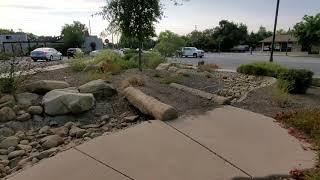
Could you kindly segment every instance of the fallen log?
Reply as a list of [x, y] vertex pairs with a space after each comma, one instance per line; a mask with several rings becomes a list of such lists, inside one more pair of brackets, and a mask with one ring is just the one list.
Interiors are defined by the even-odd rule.
[[209, 93], [196, 89], [192, 88], [182, 85], [175, 83], [171, 83], [170, 86], [179, 90], [184, 91], [186, 92], [205, 99], [211, 100], [216, 103], [220, 105], [225, 105], [230, 104], [230, 99], [225, 97], [224, 97]]
[[178, 114], [176, 109], [169, 105], [163, 103], [152, 97], [145, 94], [141, 91], [140, 90], [133, 87], [128, 87], [123, 91], [125, 96], [132, 105], [139, 109], [142, 113], [153, 116], [155, 119], [165, 121], [174, 119], [178, 117]]

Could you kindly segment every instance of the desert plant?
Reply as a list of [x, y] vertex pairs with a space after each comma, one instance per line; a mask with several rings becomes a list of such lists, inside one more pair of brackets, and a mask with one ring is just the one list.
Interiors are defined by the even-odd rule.
[[73, 71], [80, 72], [84, 70], [87, 66], [87, 65], [84, 59], [82, 58], [74, 58], [76, 59], [72, 59], [68, 61], [69, 66], [70, 66]]
[[313, 72], [309, 71], [310, 70], [298, 69], [290, 69], [290, 70], [280, 73], [279, 78], [282, 81], [287, 83], [289, 87], [288, 86], [289, 93], [296, 94], [305, 94], [307, 90], [307, 89], [311, 87], [312, 83]]
[[287, 68], [275, 63], [265, 62], [257, 62], [253, 63], [242, 65], [238, 67], [237, 72], [244, 74], [250, 75], [263, 76], [268, 76], [277, 78], [278, 77], [280, 73], [287, 71]]
[[216, 70], [217, 69], [219, 69], [219, 66], [216, 64], [206, 64], [198, 66], [198, 70], [201, 72], [212, 72]]

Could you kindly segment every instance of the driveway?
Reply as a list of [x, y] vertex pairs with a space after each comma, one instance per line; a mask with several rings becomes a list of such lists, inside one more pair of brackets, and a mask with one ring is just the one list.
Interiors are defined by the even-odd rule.
[[[170, 59], [170, 62], [181, 62], [193, 64], [197, 64], [199, 60], [203, 60], [208, 63], [213, 63], [218, 64], [221, 68], [226, 69], [236, 70], [239, 65], [258, 61], [268, 61], [270, 56], [257, 53], [252, 55], [248, 53], [220, 53], [222, 54], [214, 53], [207, 53], [203, 59], [197, 58], [199, 59], [189, 58], [176, 58]], [[287, 67], [294, 68], [302, 68], [310, 70], [314, 72], [316, 76], [320, 76], [320, 58], [310, 57], [303, 57], [275, 56], [274, 58], [274, 62], [278, 63]]]

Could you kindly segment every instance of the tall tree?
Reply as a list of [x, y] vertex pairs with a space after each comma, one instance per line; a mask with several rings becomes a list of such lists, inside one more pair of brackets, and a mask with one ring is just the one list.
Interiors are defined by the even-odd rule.
[[103, 7], [101, 14], [106, 19], [110, 21], [109, 29], [110, 28], [120, 31], [124, 36], [130, 38], [134, 38], [138, 39], [139, 45], [139, 68], [141, 71], [141, 64], [142, 44], [145, 39], [151, 37], [155, 37], [155, 26], [154, 24], [160, 20], [162, 16], [162, 12], [160, 2], [160, 0], [107, 0], [107, 5]]
[[12, 34], [15, 33], [11, 28], [11, 30], [7, 29], [0, 28], [0, 35]]
[[233, 23], [235, 22], [230, 22], [227, 20], [223, 20], [219, 22], [219, 26], [215, 28], [214, 36], [222, 51], [228, 51], [233, 47], [236, 45], [242, 44], [246, 42], [248, 38], [248, 34], [247, 27], [246, 25], [241, 23], [239, 24]]
[[300, 22], [295, 25], [293, 30], [293, 34], [297, 37], [299, 42], [303, 47], [303, 49], [307, 50], [310, 54], [312, 50], [312, 47], [315, 45], [319, 45], [320, 43], [320, 13], [314, 16], [307, 16], [309, 15], [304, 16], [303, 21]]
[[88, 34], [88, 30], [85, 24], [83, 24], [77, 21], [74, 21], [73, 24], [65, 24], [62, 29], [61, 34], [63, 38], [66, 48], [70, 48], [75, 47], [81, 48], [85, 40], [85, 35]]
[[178, 35], [170, 31], [164, 31], [166, 32], [161, 32], [159, 36], [158, 42], [155, 47], [156, 50], [160, 52], [160, 54], [164, 56], [165, 57], [169, 57], [173, 56], [178, 49], [184, 46], [185, 46], [185, 41]]

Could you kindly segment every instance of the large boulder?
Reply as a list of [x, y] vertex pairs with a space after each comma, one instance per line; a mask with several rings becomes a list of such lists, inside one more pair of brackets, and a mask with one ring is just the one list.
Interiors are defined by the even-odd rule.
[[17, 103], [18, 105], [23, 107], [26, 108], [33, 105], [39, 105], [39, 95], [33, 93], [29, 93], [28, 92], [24, 93], [16, 94], [15, 97], [17, 101]]
[[0, 122], [4, 122], [11, 121], [16, 119], [16, 115], [14, 111], [9, 107], [4, 107], [0, 109]]
[[43, 98], [42, 103], [44, 107], [45, 113], [52, 116], [69, 114], [70, 113], [75, 114], [79, 114], [86, 111], [92, 109], [95, 103], [95, 99], [93, 95], [91, 94], [84, 94], [72, 92], [61, 90], [53, 90], [46, 94]]
[[117, 93], [117, 92], [112, 85], [105, 82], [104, 80], [100, 79], [99, 80], [95, 80], [81, 86], [79, 88], [80, 93], [92, 93], [97, 98], [103, 98], [110, 97]]
[[62, 89], [70, 87], [70, 85], [66, 82], [62, 81], [44, 80], [39, 80], [41, 81], [37, 81], [30, 84], [26, 85], [26, 89], [31, 92], [37, 93], [41, 93], [40, 94], [48, 92], [52, 90], [58, 89]]

